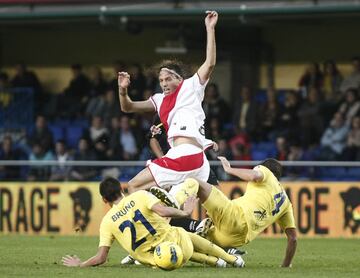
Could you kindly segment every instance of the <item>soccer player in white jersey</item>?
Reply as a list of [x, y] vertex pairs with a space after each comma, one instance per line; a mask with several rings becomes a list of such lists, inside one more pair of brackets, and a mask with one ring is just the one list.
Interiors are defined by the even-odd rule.
[[177, 62], [167, 61], [159, 68], [159, 80], [163, 93], [157, 94], [145, 101], [133, 101], [129, 98], [127, 90], [130, 84], [130, 75], [126, 72], [120, 72], [118, 75], [119, 95], [121, 110], [128, 113], [137, 112], [157, 112], [166, 130], [169, 144], [171, 148], [166, 155], [151, 162], [137, 175], [129, 181], [129, 192], [132, 192], [143, 189], [148, 189], [155, 185], [164, 188], [181, 183], [189, 176], [205, 181], [208, 179], [210, 168], [203, 150], [213, 146], [214, 142], [205, 138], [204, 133], [204, 126], [205, 115], [201, 105], [204, 97], [204, 90], [216, 63], [215, 27], [218, 19], [218, 14], [214, 11], [207, 11], [205, 21], [207, 36], [207, 40], [206, 57], [205, 61], [191, 78], [186, 79], [182, 68]]

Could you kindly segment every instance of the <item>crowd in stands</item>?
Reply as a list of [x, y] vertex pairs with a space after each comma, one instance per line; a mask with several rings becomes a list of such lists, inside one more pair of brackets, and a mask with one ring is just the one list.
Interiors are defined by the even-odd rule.
[[[360, 58], [356, 57], [351, 60], [353, 69], [350, 75], [344, 77], [333, 60], [326, 61], [321, 68], [317, 63], [310, 64], [299, 79], [298, 90], [284, 90], [273, 88], [265, 90], [256, 90], [248, 86], [243, 86], [231, 105], [223, 99], [217, 85], [210, 82], [206, 89], [203, 105], [206, 116], [205, 128], [207, 137], [217, 142], [219, 147], [218, 152], [208, 151], [209, 160], [215, 160], [219, 154], [231, 160], [261, 160], [270, 156], [282, 160], [300, 161], [311, 160], [334, 161], [332, 160], [360, 161]], [[152, 115], [125, 114], [120, 111], [117, 90], [117, 72], [127, 69], [131, 76], [131, 87], [128, 93], [133, 100], [146, 100], [153, 94], [160, 91], [156, 74], [150, 71], [145, 73], [139, 65], [126, 65], [118, 60], [114, 65], [114, 79], [105, 81], [100, 67], [93, 67], [88, 77], [83, 71], [80, 64], [71, 65], [72, 78], [67, 88], [59, 94], [50, 94], [45, 92], [37, 76], [22, 63], [16, 65], [16, 74], [11, 79], [5, 72], [0, 73], [0, 92], [17, 87], [33, 88], [34, 94], [36, 116], [33, 126], [16, 133], [5, 131], [1, 132], [0, 160], [17, 160], [44, 161], [57, 160], [61, 162], [72, 160], [79, 161], [90, 161], [94, 160], [113, 161], [145, 160], [152, 158], [146, 135], [151, 127], [153, 119]], [[51, 180], [55, 181], [70, 180], [91, 180], [100, 177], [102, 168], [71, 166], [32, 166], [27, 168], [16, 166], [0, 166], [0, 180], [15, 180], [21, 178], [29, 180]], [[312, 177], [311, 169], [299, 167], [288, 167], [285, 174], [289, 178]], [[229, 178], [218, 168], [217, 173], [222, 181]]]

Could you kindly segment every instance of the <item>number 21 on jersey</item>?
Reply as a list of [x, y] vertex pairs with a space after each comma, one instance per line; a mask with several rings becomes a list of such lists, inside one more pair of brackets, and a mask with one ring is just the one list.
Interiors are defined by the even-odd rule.
[[[138, 240], [136, 240], [136, 231], [135, 226], [133, 222], [129, 220], [126, 220], [119, 225], [119, 229], [122, 233], [127, 228], [129, 228], [131, 233], [132, 245], [132, 250], [135, 251], [135, 249], [145, 242], [146, 242], [146, 238], [145, 237]], [[156, 231], [143, 215], [139, 209], [137, 209], [133, 218], [134, 222], [136, 222], [140, 221], [150, 233], [151, 235], [155, 235]]]

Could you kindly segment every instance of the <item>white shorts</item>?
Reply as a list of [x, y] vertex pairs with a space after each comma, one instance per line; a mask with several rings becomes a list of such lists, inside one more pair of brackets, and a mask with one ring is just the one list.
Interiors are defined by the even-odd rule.
[[162, 188], [167, 189], [173, 186], [181, 183], [187, 178], [195, 178], [205, 182], [209, 179], [210, 168], [209, 163], [203, 151], [199, 148], [190, 144], [181, 144], [181, 145], [171, 148], [166, 155], [161, 158], [153, 160], [147, 165], [157, 185]]

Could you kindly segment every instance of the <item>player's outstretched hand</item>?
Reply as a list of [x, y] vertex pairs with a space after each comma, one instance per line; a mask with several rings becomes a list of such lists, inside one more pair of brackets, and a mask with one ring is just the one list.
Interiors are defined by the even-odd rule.
[[190, 196], [185, 202], [183, 206], [183, 211], [187, 213], [187, 215], [189, 215], [190, 216], [192, 212], [195, 208], [198, 202], [198, 198], [195, 196]]
[[70, 256], [72, 255], [67, 255], [63, 257], [62, 260], [63, 265], [67, 266], [68, 267], [76, 267], [80, 266], [81, 262], [81, 261], [76, 255]]
[[206, 11], [207, 16], [206, 16], [205, 20], [205, 24], [207, 28], [214, 28], [216, 26], [218, 19], [218, 13], [215, 11]]
[[162, 123], [158, 125], [154, 125], [150, 127], [150, 131], [153, 137], [154, 136], [158, 134], [162, 134], [160, 133], [162, 132], [160, 127], [162, 126]]
[[128, 88], [128, 87], [130, 84], [130, 75], [126, 72], [119, 72], [118, 75], [118, 86], [124, 89]]
[[226, 158], [222, 156], [218, 156], [219, 161], [220, 160], [225, 171], [226, 172], [230, 169], [231, 169], [230, 163], [229, 162]]

